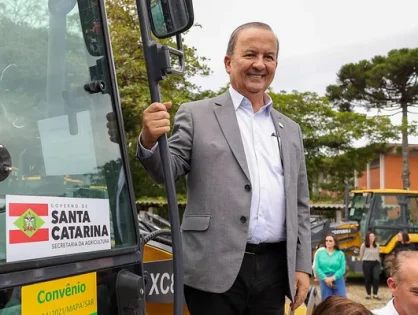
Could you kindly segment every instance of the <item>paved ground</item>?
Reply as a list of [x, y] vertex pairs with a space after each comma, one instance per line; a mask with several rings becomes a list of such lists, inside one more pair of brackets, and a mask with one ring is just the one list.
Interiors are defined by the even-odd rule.
[[[348, 278], [346, 283], [347, 291], [348, 298], [349, 298], [364, 305], [371, 310], [377, 308], [383, 307], [392, 297], [390, 292], [387, 287], [386, 282], [382, 280], [380, 284], [379, 291], [379, 297], [383, 299], [380, 301], [372, 299], [367, 301], [365, 298], [366, 294], [364, 286], [364, 280], [361, 278]], [[312, 284], [314, 286], [320, 291], [319, 287], [319, 283], [313, 281]]]

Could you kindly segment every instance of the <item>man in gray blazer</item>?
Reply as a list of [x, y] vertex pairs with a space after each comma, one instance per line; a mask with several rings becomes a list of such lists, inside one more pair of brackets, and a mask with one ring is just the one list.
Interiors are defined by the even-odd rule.
[[[185, 174], [187, 182], [187, 205], [182, 222], [182, 230], [185, 271], [185, 295], [188, 308], [192, 315], [216, 314], [283, 314], [286, 294], [292, 301], [291, 308], [296, 309], [304, 300], [308, 292], [311, 267], [309, 196], [302, 135], [299, 125], [273, 108], [271, 99], [266, 92], [274, 77], [277, 65], [278, 49], [278, 39], [269, 26], [263, 23], [255, 22], [242, 25], [232, 33], [224, 61], [226, 70], [230, 77], [231, 88], [226, 92], [214, 98], [181, 105], [175, 117], [173, 129], [169, 142], [172, 169], [176, 179]], [[158, 137], [171, 130], [168, 109], [172, 104], [153, 103], [143, 112], [143, 128], [139, 139], [137, 156], [151, 178], [157, 183], [164, 183], [157, 141]]]

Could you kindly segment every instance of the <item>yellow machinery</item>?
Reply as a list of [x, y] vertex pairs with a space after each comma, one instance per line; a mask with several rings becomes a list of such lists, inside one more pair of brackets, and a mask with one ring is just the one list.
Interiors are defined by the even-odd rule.
[[377, 242], [380, 246], [381, 260], [383, 269], [387, 277], [389, 275], [392, 262], [394, 249], [397, 243], [397, 234], [402, 231], [408, 232], [412, 243], [418, 244], [418, 191], [393, 189], [373, 189], [369, 190], [355, 190], [351, 191], [351, 202], [347, 207], [347, 211], [345, 220], [341, 222], [330, 223], [326, 220], [317, 220], [320, 222], [314, 222], [313, 231], [318, 230], [317, 235], [313, 234], [313, 245], [314, 249], [325, 234], [330, 232], [336, 235], [339, 241], [341, 249], [346, 253], [348, 270], [357, 273], [362, 273], [362, 264], [359, 258], [359, 251], [367, 231], [373, 231], [377, 237]]
[[[393, 257], [394, 249], [397, 243], [397, 234], [402, 231], [408, 232], [412, 243], [418, 244], [418, 191], [394, 189], [374, 189], [372, 190], [352, 190], [352, 199], [348, 215], [349, 220], [357, 222], [362, 242], [367, 231], [373, 231], [377, 237], [377, 242], [380, 246], [382, 265], [386, 276], [389, 275]], [[352, 260], [358, 261], [357, 256], [353, 256]]]

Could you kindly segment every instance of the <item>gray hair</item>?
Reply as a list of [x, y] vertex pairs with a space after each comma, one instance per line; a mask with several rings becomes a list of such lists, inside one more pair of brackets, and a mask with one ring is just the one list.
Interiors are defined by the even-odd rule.
[[[252, 28], [256, 28], [265, 30], [270, 31], [274, 33], [272, 29], [268, 24], [261, 22], [250, 22], [242, 25], [236, 28], [232, 33], [229, 40], [226, 53], [227, 56], [232, 56], [234, 52], [237, 40], [239, 33], [245, 29]], [[276, 57], [278, 56], [279, 50], [279, 41], [277, 37], [277, 35], [275, 35], [277, 40], [277, 48]]]
[[406, 260], [415, 258], [414, 259], [415, 262], [418, 258], [418, 251], [407, 250], [403, 250], [403, 251], [398, 252], [395, 256], [392, 263], [391, 270], [391, 277], [400, 284], [404, 279], [401, 276], [401, 271]]

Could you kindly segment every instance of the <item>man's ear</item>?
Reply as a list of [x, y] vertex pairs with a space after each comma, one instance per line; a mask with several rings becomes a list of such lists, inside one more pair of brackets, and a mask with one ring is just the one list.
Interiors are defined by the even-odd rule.
[[397, 285], [395, 281], [392, 277], [390, 277], [387, 279], [387, 283], [388, 287], [392, 294], [394, 294], [397, 290]]
[[230, 74], [231, 70], [231, 57], [227, 55], [224, 58], [224, 62], [225, 68], [227, 73]]

